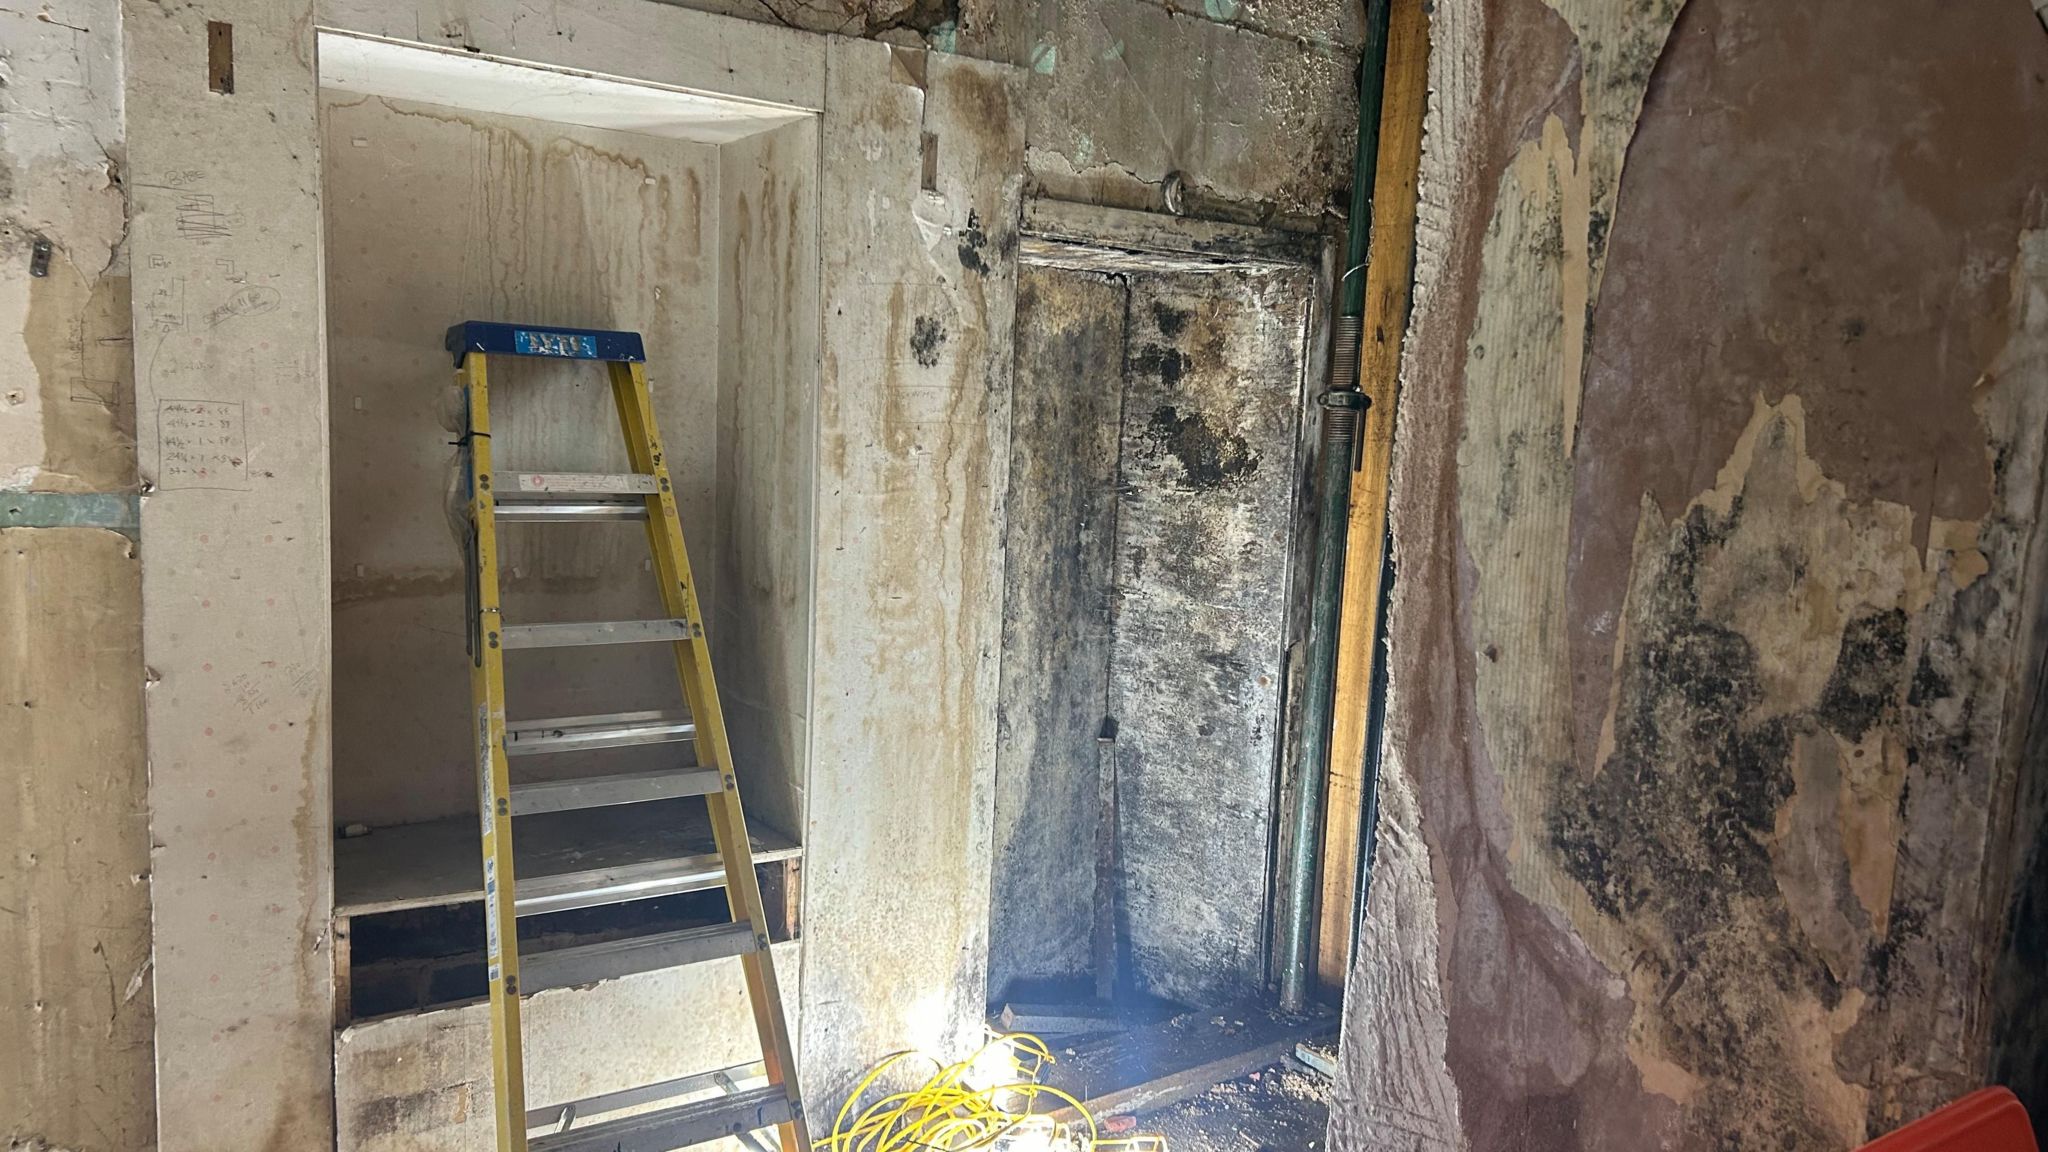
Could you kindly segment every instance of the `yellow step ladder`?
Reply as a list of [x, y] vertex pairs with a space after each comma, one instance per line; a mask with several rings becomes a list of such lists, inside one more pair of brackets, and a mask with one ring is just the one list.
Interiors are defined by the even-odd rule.
[[[783, 1152], [808, 1152], [809, 1144], [769, 945], [770, 939], [672, 485], [651, 405], [643, 345], [638, 333], [472, 322], [453, 325], [445, 337], [467, 405], [465, 447], [470, 541], [471, 644], [497, 1143], [498, 1152], [666, 1152], [774, 1126]], [[728, 923], [519, 955], [512, 827], [520, 815], [701, 795], [706, 799], [732, 918]], [[767, 1086], [743, 1090], [722, 1070], [527, 1111], [523, 1069], [521, 995], [730, 956], [742, 960]], [[644, 519], [667, 619], [614, 622], [507, 625], [500, 610], [496, 528], [503, 521], [551, 522]], [[486, 364], [491, 356], [531, 356], [603, 362], [608, 372], [632, 471], [627, 474], [493, 473]], [[510, 649], [664, 641], [672, 645], [688, 716], [640, 712], [507, 723], [503, 653]], [[695, 765], [542, 784], [513, 784], [507, 757], [668, 741], [695, 743]], [[722, 1094], [584, 1124], [583, 1118], [692, 1094], [710, 1086]]]

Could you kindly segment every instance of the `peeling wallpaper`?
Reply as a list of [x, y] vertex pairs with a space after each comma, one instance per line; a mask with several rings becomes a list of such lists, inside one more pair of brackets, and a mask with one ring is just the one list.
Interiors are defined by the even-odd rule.
[[[1397, 451], [1393, 703], [1372, 906], [1352, 981], [1334, 1148], [1850, 1148], [1984, 1082], [1990, 1067], [1990, 1000], [2009, 917], [2012, 810], [2031, 699], [2020, 677], [2039, 574], [2031, 568], [2048, 392], [2040, 351], [2040, 230], [2048, 216], [2048, 44], [2023, 4], [1980, 6], [1938, 24], [1842, 2], [1783, 7], [1750, 0], [1444, 0], [1435, 11], [1418, 287]], [[1823, 54], [1853, 55], [1856, 68], [1815, 68]]]

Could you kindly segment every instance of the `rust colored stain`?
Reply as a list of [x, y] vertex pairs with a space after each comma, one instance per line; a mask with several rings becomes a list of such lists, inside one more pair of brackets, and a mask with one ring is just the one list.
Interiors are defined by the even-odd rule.
[[[1760, 392], [1770, 402], [1796, 391], [1806, 403], [1814, 460], [1856, 500], [1878, 499], [1911, 507], [1922, 546], [1932, 517], [1971, 521], [1985, 514], [1993, 486], [1983, 427], [1970, 392], [2008, 331], [2009, 274], [2029, 192], [2048, 172], [2048, 42], [2024, 5], [1966, 5], [1931, 21], [1913, 9], [1836, 0], [1807, 4], [1691, 0], [1656, 72], [1623, 178], [1605, 285], [1592, 330], [1576, 469], [1571, 607], [1577, 762], [1590, 769], [1611, 680], [1613, 646], [1638, 498], [1647, 491], [1670, 516], [1714, 483]], [[1884, 62], [1881, 67], [1814, 68], [1822, 57]]]

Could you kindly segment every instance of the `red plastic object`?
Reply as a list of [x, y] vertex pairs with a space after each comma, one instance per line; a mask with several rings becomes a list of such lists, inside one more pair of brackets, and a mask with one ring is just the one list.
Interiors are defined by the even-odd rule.
[[1858, 1152], [2040, 1152], [2025, 1109], [2013, 1093], [2001, 1086], [1979, 1090], [1863, 1147]]

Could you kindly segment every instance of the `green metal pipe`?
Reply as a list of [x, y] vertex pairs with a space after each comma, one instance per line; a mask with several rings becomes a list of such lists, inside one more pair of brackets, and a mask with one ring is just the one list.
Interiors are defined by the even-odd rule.
[[1358, 99], [1359, 122], [1345, 263], [1340, 284], [1330, 389], [1319, 398], [1323, 410], [1319, 462], [1317, 537], [1312, 580], [1301, 752], [1290, 820], [1289, 852], [1283, 868], [1286, 898], [1280, 962], [1281, 1008], [1289, 1013], [1304, 1010], [1315, 982], [1314, 931], [1327, 765], [1332, 726], [1338, 638], [1353, 461], [1359, 426], [1369, 401], [1359, 389], [1359, 364], [1365, 292], [1364, 269], [1369, 241], [1391, 0], [1366, 0], [1366, 38], [1361, 53]]
[[1359, 851], [1357, 855], [1352, 916], [1351, 946], [1356, 952], [1369, 897], [1372, 864], [1376, 853], [1377, 817], [1377, 780], [1381, 765], [1386, 719], [1389, 647], [1386, 639], [1391, 597], [1397, 575], [1390, 529], [1383, 538], [1379, 601], [1375, 613], [1375, 646], [1372, 654], [1364, 763], [1361, 775], [1362, 803]]

